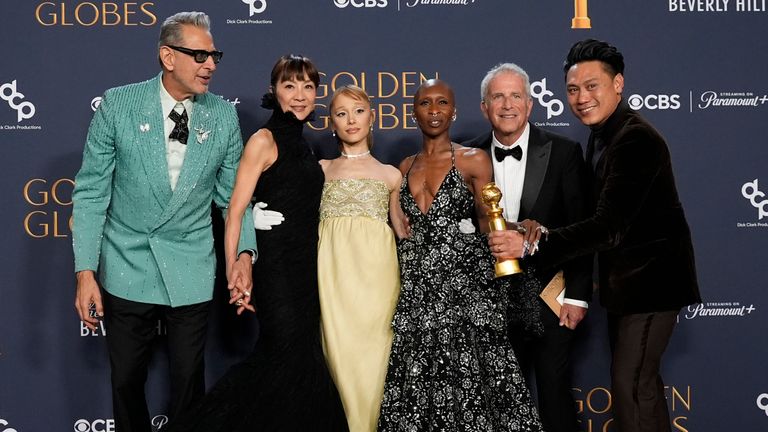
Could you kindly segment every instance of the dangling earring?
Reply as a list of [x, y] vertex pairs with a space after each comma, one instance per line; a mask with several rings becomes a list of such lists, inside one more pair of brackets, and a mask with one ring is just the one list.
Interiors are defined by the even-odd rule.
[[373, 132], [374, 128], [374, 126], [372, 122], [370, 126], [370, 131]]
[[456, 121], [457, 117], [457, 113], [455, 111], [452, 117], [452, 121]]
[[336, 131], [334, 130], [332, 130], [332, 136], [335, 137], [336, 137]]

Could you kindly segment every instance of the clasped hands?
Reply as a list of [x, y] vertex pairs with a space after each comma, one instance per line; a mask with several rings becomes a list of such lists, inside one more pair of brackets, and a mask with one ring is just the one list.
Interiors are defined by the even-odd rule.
[[237, 308], [236, 314], [240, 315], [246, 310], [255, 312], [255, 307], [250, 303], [251, 299], [251, 293], [253, 286], [251, 256], [247, 253], [241, 253], [238, 258], [227, 270], [228, 289], [230, 296], [229, 304], [234, 304]]
[[501, 259], [512, 259], [523, 258], [527, 256], [533, 256], [539, 249], [539, 245], [543, 236], [545, 241], [549, 232], [546, 227], [534, 220], [527, 219], [520, 222], [514, 223], [509, 223], [508, 230], [498, 231], [492, 231], [488, 237], [488, 243], [494, 257]]

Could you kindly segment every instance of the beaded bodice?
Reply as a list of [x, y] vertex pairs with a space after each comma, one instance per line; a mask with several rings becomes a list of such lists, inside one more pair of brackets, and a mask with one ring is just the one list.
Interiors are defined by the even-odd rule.
[[338, 179], [326, 181], [323, 187], [320, 209], [320, 221], [330, 218], [350, 216], [362, 216], [372, 218], [386, 223], [388, 219], [388, 204], [390, 192], [385, 182], [381, 180], [371, 179]]

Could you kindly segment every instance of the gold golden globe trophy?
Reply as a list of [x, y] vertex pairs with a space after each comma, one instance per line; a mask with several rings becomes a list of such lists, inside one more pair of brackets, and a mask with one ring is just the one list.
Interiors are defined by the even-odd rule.
[[587, 4], [587, 0], [574, 0], [574, 17], [572, 20], [572, 29], [591, 29], [591, 22], [587, 10], [588, 6]]
[[[490, 182], [483, 187], [481, 193], [481, 197], [484, 203], [490, 208], [487, 212], [489, 220], [489, 226], [491, 231], [499, 231], [506, 230], [506, 223], [502, 215], [503, 208], [499, 207], [499, 203], [502, 196], [501, 192], [494, 182]], [[513, 258], [504, 260], [497, 258], [495, 266], [495, 276], [498, 277], [522, 273], [518, 260]]]

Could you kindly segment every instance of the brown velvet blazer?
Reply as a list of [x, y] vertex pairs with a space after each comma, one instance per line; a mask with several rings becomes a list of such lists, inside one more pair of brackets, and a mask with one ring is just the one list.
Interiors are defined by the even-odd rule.
[[[597, 163], [591, 185], [596, 203], [592, 216], [580, 222], [552, 231], [541, 249], [539, 258], [544, 264], [552, 265], [597, 251], [600, 301], [611, 312], [621, 314], [670, 311], [701, 301], [696, 275], [694, 255], [690, 231], [676, 189], [669, 151], [664, 138], [644, 119], [622, 101], [600, 130], [601, 136], [606, 146]], [[585, 158], [589, 166], [594, 150], [591, 138]]]

